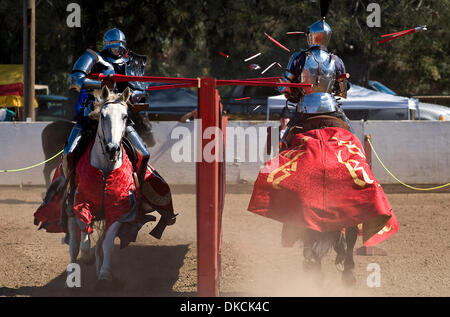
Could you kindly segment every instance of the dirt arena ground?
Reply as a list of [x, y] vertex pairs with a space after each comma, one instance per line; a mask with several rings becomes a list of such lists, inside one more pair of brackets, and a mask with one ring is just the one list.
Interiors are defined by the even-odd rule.
[[[448, 273], [450, 265], [450, 193], [387, 194], [400, 224], [400, 231], [387, 241], [378, 245], [388, 252], [388, 256], [355, 256], [356, 263], [357, 285], [349, 289], [342, 285], [339, 272], [334, 267], [334, 250], [327, 256], [323, 265], [324, 276], [321, 284], [302, 271], [301, 246], [297, 245], [293, 248], [282, 248], [280, 244], [281, 224], [246, 211], [250, 196], [250, 192], [236, 193], [227, 193], [223, 218], [223, 236], [221, 296], [296, 296], [450, 296], [450, 278]], [[51, 234], [38, 230], [33, 224], [33, 213], [40, 204], [43, 188], [0, 187], [0, 296], [196, 296], [196, 238], [195, 195], [185, 190], [174, 189], [174, 205], [179, 215], [177, 223], [166, 230], [161, 241], [147, 235], [153, 225], [147, 224], [139, 234], [137, 242], [122, 250], [117, 249], [113, 262], [116, 274], [126, 284], [121, 291], [98, 294], [94, 292], [95, 275], [93, 266], [81, 266], [81, 289], [68, 289], [64, 287], [67, 266], [69, 262], [68, 246], [61, 243], [62, 234]], [[375, 262], [381, 269], [381, 287], [371, 288], [367, 286], [367, 265]], [[356, 248], [363, 245], [359, 237]]]

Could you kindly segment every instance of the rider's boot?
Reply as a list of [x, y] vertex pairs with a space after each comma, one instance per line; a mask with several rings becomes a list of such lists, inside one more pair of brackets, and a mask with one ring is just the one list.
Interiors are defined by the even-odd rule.
[[81, 137], [82, 127], [80, 123], [76, 123], [74, 127], [73, 127], [66, 145], [64, 149], [62, 165], [63, 169], [63, 173], [66, 178], [70, 177], [70, 173], [74, 170], [74, 153], [76, 148], [80, 141]]
[[[73, 211], [75, 182], [74, 183], [75, 159], [75, 154], [81, 139], [82, 131], [82, 126], [80, 123], [76, 123], [71, 132], [64, 150], [62, 164], [62, 170], [66, 185], [64, 194], [62, 201], [61, 224], [63, 228], [67, 226], [68, 217], [72, 216]], [[66, 234], [65, 240], [66, 242], [70, 239], [69, 234]]]
[[80, 91], [77, 89], [73, 88], [69, 90], [68, 98], [65, 104], [64, 103], [65, 117], [68, 120], [74, 120], [74, 118], [76, 114], [76, 106], [78, 102], [80, 95]]
[[138, 168], [137, 173], [138, 186], [140, 187], [143, 183], [145, 179], [146, 169], [147, 171], [147, 166], [150, 156], [150, 154], [146, 146], [134, 128], [132, 121], [127, 125], [125, 134], [127, 138], [131, 143], [134, 148], [139, 154], [141, 157], [141, 162]]

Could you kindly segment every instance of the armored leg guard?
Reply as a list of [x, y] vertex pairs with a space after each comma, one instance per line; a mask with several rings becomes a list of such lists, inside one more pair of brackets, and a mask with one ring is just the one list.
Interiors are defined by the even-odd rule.
[[141, 162], [138, 168], [137, 172], [138, 180], [139, 184], [143, 184], [145, 177], [148, 162], [150, 157], [150, 153], [142, 140], [132, 125], [128, 125], [126, 129], [126, 136], [130, 141], [135, 149], [141, 157]]
[[65, 115], [66, 119], [70, 120], [74, 120], [74, 119], [76, 112], [76, 106], [81, 92], [76, 89], [70, 89], [69, 91], [68, 98], [65, 104]]
[[[131, 143], [134, 148], [139, 154], [141, 157], [141, 161], [138, 167], [137, 174], [138, 182], [141, 187], [142, 195], [150, 202], [158, 199], [157, 195], [160, 195], [155, 192], [151, 184], [144, 184], [147, 166], [150, 156], [149, 152], [143, 141], [135, 130], [132, 125], [128, 125], [126, 129], [126, 137]], [[164, 196], [158, 197], [161, 199], [169, 199], [166, 204], [170, 204], [170, 208], [156, 208], [155, 206], [156, 211], [162, 215], [158, 223], [150, 233], [154, 238], [160, 239], [166, 227], [175, 223], [176, 219], [171, 202], [171, 196], [170, 191]]]
[[69, 136], [69, 138], [66, 145], [64, 149], [63, 158], [63, 172], [65, 177], [67, 178], [72, 170], [74, 169], [73, 154], [74, 153], [76, 148], [80, 141], [81, 137], [82, 127], [80, 123], [76, 123], [76, 124], [73, 128]]

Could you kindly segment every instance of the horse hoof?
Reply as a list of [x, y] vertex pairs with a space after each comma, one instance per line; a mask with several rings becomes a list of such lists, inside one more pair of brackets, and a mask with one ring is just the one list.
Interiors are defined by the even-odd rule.
[[335, 263], [335, 265], [336, 269], [340, 272], [343, 272], [344, 270], [344, 264], [341, 262], [337, 262], [339, 263]]
[[303, 270], [306, 272], [320, 272], [321, 268], [321, 264], [322, 263], [309, 260], [304, 260], [303, 265]]
[[342, 279], [343, 283], [347, 286], [352, 286], [356, 284], [356, 278], [353, 270], [342, 271]]
[[335, 265], [337, 269], [339, 272], [343, 272], [344, 271], [344, 267], [345, 255], [343, 255], [337, 254], [335, 261]]
[[167, 222], [167, 225], [170, 226], [175, 224], [176, 222], [176, 217], [172, 217], [174, 218], [169, 218]]
[[120, 280], [113, 276], [109, 274], [105, 275], [105, 274], [101, 275], [100, 275], [96, 283], [95, 288], [98, 291], [113, 291], [122, 289], [124, 285], [123, 284]]
[[112, 280], [104, 279], [100, 279], [96, 281], [95, 290], [98, 291], [104, 291], [111, 290], [113, 285]]

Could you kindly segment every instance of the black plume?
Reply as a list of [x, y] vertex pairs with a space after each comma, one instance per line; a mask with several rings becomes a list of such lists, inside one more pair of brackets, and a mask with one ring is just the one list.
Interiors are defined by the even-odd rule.
[[331, 2], [331, 0], [320, 0], [320, 7], [321, 13], [321, 17], [325, 17], [327, 15], [329, 8], [329, 6]]

